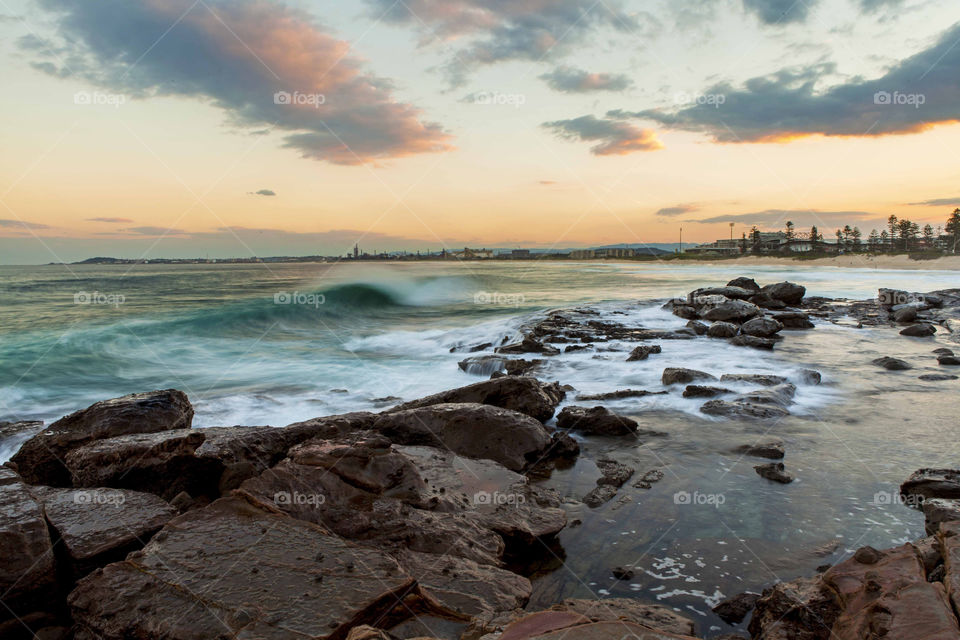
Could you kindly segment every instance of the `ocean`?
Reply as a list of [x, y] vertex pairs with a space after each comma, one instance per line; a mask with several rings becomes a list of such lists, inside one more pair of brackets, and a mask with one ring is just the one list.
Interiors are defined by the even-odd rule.
[[[315, 417], [357, 410], [372, 410], [484, 379], [457, 368], [473, 347], [516, 336], [519, 328], [552, 309], [591, 305], [606, 320], [658, 328], [682, 327], [686, 322], [659, 308], [666, 299], [746, 274], [762, 284], [788, 280], [807, 286], [807, 296], [871, 298], [880, 286], [925, 291], [958, 286], [958, 272], [831, 268], [799, 263], [791, 267], [660, 263], [496, 262], [294, 264], [1, 266], [0, 276], [0, 420], [52, 420], [102, 399], [170, 386], [187, 392], [196, 409], [195, 426], [282, 425]], [[604, 406], [637, 418], [643, 428], [667, 433], [638, 442], [596, 438], [581, 443], [590, 456], [543, 481], [567, 498], [571, 520], [583, 521], [560, 534], [561, 550], [536, 560], [534, 602], [551, 603], [562, 597], [591, 597], [591, 593], [642, 598], [702, 616], [711, 634], [724, 628], [708, 609], [723, 596], [805, 574], [866, 543], [882, 548], [922, 536], [922, 515], [895, 501], [896, 486], [918, 467], [957, 465], [955, 422], [960, 406], [957, 381], [923, 382], [917, 375], [938, 370], [930, 352], [938, 346], [957, 346], [942, 335], [924, 340], [902, 338], [891, 328], [858, 329], [855, 322], [818, 320], [816, 330], [790, 333], [774, 352], [760, 352], [709, 339], [664, 341], [663, 353], [643, 362], [626, 362], [620, 343], [551, 358], [537, 376], [591, 394], [627, 388], [658, 390], [663, 367], [682, 366], [716, 373], [776, 373], [799, 383], [791, 417], [773, 425], [709, 418], [698, 411], [702, 402], [674, 394], [606, 402]], [[616, 500], [594, 510], [578, 502], [600, 475], [591, 458], [610, 456], [643, 472], [662, 469], [665, 478], [648, 489], [624, 487]], [[764, 438], [785, 441], [788, 468], [798, 479], [786, 487], [758, 478], [751, 465], [763, 462], [730, 453], [732, 447]], [[869, 364], [883, 354], [920, 362], [911, 372], [891, 373]], [[637, 566], [634, 581], [611, 580], [611, 566]], [[820, 370], [822, 385], [801, 384], [800, 369]], [[0, 459], [9, 459], [18, 443], [5, 443]]]

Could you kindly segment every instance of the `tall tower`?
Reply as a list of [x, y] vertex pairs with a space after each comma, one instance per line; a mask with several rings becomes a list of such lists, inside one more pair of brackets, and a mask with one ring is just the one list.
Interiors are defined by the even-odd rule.
[[355, 244], [353, 251], [354, 259], [358, 259], [359, 255], [359, 251], [358, 244]]

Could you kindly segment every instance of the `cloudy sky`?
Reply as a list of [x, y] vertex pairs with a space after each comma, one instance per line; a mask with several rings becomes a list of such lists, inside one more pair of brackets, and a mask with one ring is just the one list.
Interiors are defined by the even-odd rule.
[[94, 255], [169, 257], [341, 253], [358, 241], [367, 250], [484, 246], [566, 247], [627, 242], [674, 242], [682, 225], [685, 241], [707, 241], [756, 226], [779, 229], [786, 220], [830, 232], [838, 226], [880, 227], [890, 213], [937, 226], [960, 201], [960, 6], [955, 0], [359, 0], [355, 2], [243, 0], [0, 0], [0, 53], [5, 89], [0, 108], [0, 263], [30, 263], [80, 259]]

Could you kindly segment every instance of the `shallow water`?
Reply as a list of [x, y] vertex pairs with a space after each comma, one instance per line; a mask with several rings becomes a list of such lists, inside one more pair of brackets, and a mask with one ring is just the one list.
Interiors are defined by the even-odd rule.
[[[916, 376], [938, 368], [930, 350], [948, 343], [944, 334], [932, 339], [903, 339], [892, 329], [854, 329], [850, 324], [819, 322], [815, 331], [793, 332], [770, 354], [707, 339], [662, 342], [663, 353], [641, 362], [624, 362], [630, 343], [601, 343], [597, 350], [556, 356], [539, 375], [591, 394], [626, 388], [658, 390], [663, 367], [684, 366], [719, 374], [740, 372], [785, 374], [799, 385], [792, 417], [768, 424], [711, 419], [698, 412], [702, 401], [682, 399], [678, 393], [603, 403], [667, 436], [585, 440], [582, 460], [544, 481], [569, 499], [570, 519], [583, 521], [561, 533], [562, 549], [544, 550], [535, 584], [534, 602], [547, 605], [563, 597], [629, 596], [668, 605], [697, 618], [702, 633], [715, 635], [731, 630], [708, 611], [721, 598], [814, 571], [865, 544], [884, 547], [922, 536], [922, 516], [892, 500], [898, 484], [918, 466], [957, 466], [956, 434], [960, 381], [922, 382]], [[498, 341], [549, 309], [591, 303], [604, 319], [656, 328], [684, 325], [655, 302], [742, 275], [743, 267], [646, 263], [493, 263], [183, 265], [0, 267], [0, 420], [53, 419], [98, 400], [147, 389], [174, 387], [185, 390], [197, 408], [195, 425], [284, 424], [322, 415], [387, 406], [389, 396], [410, 399], [483, 379], [460, 371], [453, 348]], [[958, 286], [958, 272], [823, 268], [750, 267], [750, 274], [763, 284], [787, 279], [806, 285], [809, 295], [868, 299], [880, 285], [924, 291]], [[787, 465], [798, 481], [784, 487], [759, 478], [751, 467], [765, 461], [731, 454], [732, 447], [769, 439], [785, 441]], [[591, 489], [598, 473], [592, 460], [605, 454], [637, 469], [637, 475], [606, 505], [592, 510], [576, 501]], [[918, 368], [891, 374], [868, 363], [879, 355], [905, 357]], [[631, 486], [645, 471], [661, 468], [665, 477], [647, 490]], [[823, 372], [821, 386], [802, 385], [796, 375], [802, 367]], [[633, 580], [616, 582], [609, 571], [614, 566], [636, 566]], [[12, 455], [13, 443], [6, 444], [0, 460]]]

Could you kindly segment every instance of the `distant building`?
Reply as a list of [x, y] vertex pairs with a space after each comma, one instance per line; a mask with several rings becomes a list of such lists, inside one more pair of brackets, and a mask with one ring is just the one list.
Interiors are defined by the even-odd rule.
[[596, 252], [591, 249], [583, 249], [581, 250], [575, 250], [570, 252], [569, 257], [576, 260], [591, 259], [596, 258]]
[[511, 251], [510, 257], [513, 259], [526, 259], [531, 257], [531, 253], [529, 249], [515, 249]]

